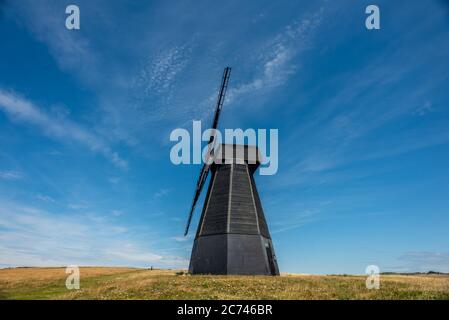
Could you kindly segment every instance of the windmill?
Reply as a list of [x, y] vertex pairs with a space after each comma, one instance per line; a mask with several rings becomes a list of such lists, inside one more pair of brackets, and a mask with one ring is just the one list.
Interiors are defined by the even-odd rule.
[[[260, 155], [257, 146], [230, 144], [214, 145], [215, 137], [212, 133], [209, 143], [209, 156], [213, 158], [213, 162], [206, 161], [201, 170], [197, 183], [184, 235], [188, 233], [195, 207], [210, 171], [211, 176], [193, 246], [189, 268], [189, 274], [249, 274], [278, 275], [279, 271], [270, 235], [253, 175], [260, 163]], [[231, 69], [227, 66], [224, 70], [211, 129], [217, 130], [219, 118], [227, 90]]]

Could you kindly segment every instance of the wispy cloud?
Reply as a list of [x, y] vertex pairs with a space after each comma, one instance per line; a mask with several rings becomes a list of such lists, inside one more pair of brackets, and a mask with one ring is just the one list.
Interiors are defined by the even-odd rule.
[[[276, 219], [269, 222], [272, 227], [272, 233], [275, 234], [296, 229], [308, 224], [313, 223], [326, 218], [326, 211], [328, 211], [330, 206], [333, 202], [332, 200], [303, 202], [290, 202], [286, 205], [285, 197], [289, 198], [291, 195], [279, 196], [279, 195], [270, 203], [270, 207], [274, 206], [278, 207], [282, 207], [282, 210], [276, 214]], [[283, 206], [279, 206], [282, 202]]]
[[163, 256], [156, 254], [148, 252], [143, 252], [137, 248], [129, 244], [119, 250], [109, 250], [105, 252], [110, 255], [117, 258], [127, 261], [135, 262], [139, 263], [156, 263], [163, 260]]
[[[206, 30], [207, 37], [190, 30], [185, 30], [189, 36], [174, 37], [171, 30], [163, 25], [156, 30], [131, 29], [127, 31], [135, 39], [148, 39], [157, 34], [157, 38], [170, 38], [166, 41], [155, 44], [150, 41], [142, 41], [136, 50], [134, 43], [123, 43], [123, 53], [130, 56], [125, 65], [120, 59], [101, 59], [97, 57], [110, 56], [112, 45], [116, 51], [116, 35], [95, 32], [85, 33], [83, 28], [77, 32], [69, 32], [59, 25], [63, 22], [58, 14], [63, 6], [46, 0], [45, 5], [36, 6], [31, 0], [18, 4], [11, 5], [37, 40], [46, 44], [53, 56], [64, 71], [69, 71], [82, 79], [84, 85], [88, 85], [97, 96], [98, 105], [99, 129], [103, 136], [116, 141], [122, 141], [133, 147], [141, 145], [149, 139], [164, 143], [168, 140], [167, 128], [180, 125], [194, 118], [205, 118], [212, 110], [211, 106], [216, 97], [216, 87], [218, 80], [214, 71], [222, 69], [223, 58], [217, 46], [233, 50], [234, 41], [226, 40], [216, 41], [217, 35]], [[236, 53], [237, 64], [244, 66], [251, 72], [242, 72], [238, 77], [242, 80], [229, 88], [227, 99], [227, 105], [256, 92], [267, 94], [273, 89], [282, 85], [301, 67], [297, 60], [300, 53], [313, 45], [314, 34], [321, 22], [324, 8], [317, 11], [304, 13], [299, 19], [294, 19], [275, 35], [260, 39], [255, 43], [250, 52]], [[109, 30], [115, 14], [114, 8], [105, 1], [87, 5], [93, 12], [100, 11], [105, 14], [96, 20], [98, 30], [105, 28]], [[124, 166], [117, 154], [111, 154], [110, 158], [120, 166]], [[202, 17], [195, 17], [199, 24], [207, 25], [209, 19]], [[204, 72], [205, 69], [214, 70], [213, 74]], [[209, 51], [205, 53], [202, 47], [209, 47]], [[221, 13], [213, 13], [218, 19]]]
[[109, 183], [113, 184], [117, 184], [119, 183], [121, 179], [118, 177], [110, 177], [107, 179]]
[[128, 169], [128, 165], [126, 161], [121, 158], [117, 153], [110, 148], [102, 138], [94, 134], [85, 128], [68, 119], [64, 118], [52, 117], [40, 109], [33, 103], [20, 95], [15, 93], [8, 92], [0, 88], [0, 110], [4, 111], [11, 119], [32, 124], [40, 128], [45, 134], [51, 138], [59, 140], [63, 142], [74, 141], [88, 147], [91, 151], [101, 153], [116, 166], [124, 170]]
[[316, 209], [307, 209], [307, 210], [289, 213], [287, 214], [282, 214], [283, 218], [275, 220], [272, 224], [273, 229], [272, 233], [274, 234], [283, 232], [299, 228], [309, 223], [313, 222], [317, 220], [317, 215], [320, 211]]
[[154, 55], [152, 55], [146, 58], [140, 71], [140, 72], [134, 81], [135, 88], [145, 97], [164, 94], [167, 99], [170, 99], [166, 96], [172, 94], [171, 90], [178, 74], [183, 70], [188, 62], [191, 51], [190, 46], [186, 45], [173, 46]]
[[16, 171], [0, 171], [0, 179], [11, 180], [19, 180], [23, 178], [23, 173]]
[[433, 105], [430, 101], [426, 101], [425, 103], [417, 107], [413, 112], [413, 114], [420, 116], [423, 116], [434, 111], [434, 109]]
[[256, 91], [262, 90], [266, 93], [269, 89], [283, 85], [297, 70], [300, 66], [294, 64], [293, 61], [302, 52], [312, 46], [314, 33], [320, 24], [322, 20], [324, 9], [320, 8], [316, 13], [304, 15], [302, 18], [294, 21], [288, 25], [278, 34], [272, 39], [267, 40], [260, 50], [261, 52], [258, 63], [255, 65], [258, 69], [257, 75], [250, 81], [235, 88], [230, 88], [227, 100], [229, 103], [247, 94], [253, 93]]
[[[291, 185], [312, 182], [316, 184], [323, 180], [330, 170], [336, 170], [351, 163], [377, 160], [448, 142], [449, 134], [445, 121], [436, 121], [430, 126], [413, 123], [418, 117], [422, 121], [431, 113], [436, 111], [431, 100], [437, 93], [439, 86], [447, 81], [447, 74], [432, 63], [435, 42], [442, 41], [437, 37], [427, 39], [421, 43], [420, 47], [405, 55], [402, 51], [396, 50], [397, 42], [391, 48], [373, 58], [370, 63], [353, 70], [335, 74], [332, 78], [325, 79], [307, 94], [307, 98], [301, 97], [303, 105], [310, 105], [309, 99], [314, 102], [313, 108], [306, 111], [294, 131], [284, 141], [284, 146], [294, 146], [303, 151], [296, 156], [285, 157], [289, 169], [280, 172], [276, 179], [280, 184]], [[426, 75], [432, 75], [432, 81], [420, 82], [413, 78], [423, 70], [425, 66]], [[392, 127], [389, 138], [375, 135], [383, 130], [386, 126]], [[400, 122], [400, 130], [395, 129], [392, 124]], [[449, 47], [441, 45], [441, 50], [448, 52]], [[316, 97], [323, 92], [328, 92], [324, 97]], [[420, 59], [420, 64], [413, 63]], [[405, 94], [404, 86], [408, 86]], [[423, 27], [418, 24], [417, 29]]]
[[178, 242], [186, 242], [190, 240], [190, 235], [188, 236], [175, 236], [170, 239], [177, 241]]
[[48, 47], [50, 52], [56, 60], [61, 68], [68, 71], [76, 70], [76, 74], [87, 73], [92, 76], [94, 74], [92, 70], [97, 69], [98, 61], [88, 39], [83, 36], [82, 32], [71, 32], [64, 27], [65, 11], [65, 5], [54, 1], [44, 0], [37, 5], [32, 1], [26, 0], [18, 2], [8, 2], [8, 10], [12, 10], [16, 16], [20, 19], [20, 23], [24, 24], [39, 41], [45, 43]]
[[163, 188], [154, 193], [153, 198], [157, 199], [165, 196], [169, 194], [172, 190], [173, 189], [167, 188]]
[[123, 215], [124, 213], [123, 211], [119, 210], [112, 210], [111, 212], [113, 216], [114, 216], [118, 217]]
[[37, 194], [36, 197], [38, 199], [45, 202], [54, 203], [55, 201], [55, 199], [47, 195], [39, 194]]
[[88, 206], [86, 203], [69, 203], [67, 207], [70, 209], [75, 210], [85, 209], [89, 207]]
[[0, 206], [0, 227], [3, 231], [0, 235], [0, 267], [21, 266], [62, 266], [71, 264], [80, 265], [115, 265], [146, 266], [150, 265], [172, 267], [185, 267], [187, 262], [184, 258], [157, 251], [134, 239], [130, 234], [131, 230], [121, 225], [115, 224], [102, 217], [99, 218], [95, 215], [82, 213], [75, 215], [45, 211], [37, 208], [1, 201]]
[[409, 251], [411, 252], [406, 252], [397, 258], [399, 264], [395, 266], [387, 267], [385, 271], [408, 272], [426, 272], [430, 271], [445, 272], [449, 272], [449, 252], [421, 251]]

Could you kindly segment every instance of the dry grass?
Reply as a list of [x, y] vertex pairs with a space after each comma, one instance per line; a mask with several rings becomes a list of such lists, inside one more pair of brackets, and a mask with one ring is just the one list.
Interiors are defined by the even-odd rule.
[[[63, 279], [66, 279], [67, 275], [64, 268], [14, 268], [10, 269], [4, 269], [0, 270], [0, 284], [8, 283], [12, 285], [26, 281], [41, 282]], [[89, 277], [109, 275], [138, 270], [140, 269], [126, 268], [102, 267], [83, 267], [80, 271], [80, 277]]]
[[286, 274], [279, 277], [257, 276], [200, 276], [180, 275], [178, 270], [154, 270], [119, 268], [81, 268], [81, 290], [66, 290], [65, 285], [66, 274], [64, 268], [20, 268], [0, 270], [0, 299], [7, 299], [449, 299], [449, 275], [381, 275], [381, 290], [366, 290], [364, 276], [327, 276]]

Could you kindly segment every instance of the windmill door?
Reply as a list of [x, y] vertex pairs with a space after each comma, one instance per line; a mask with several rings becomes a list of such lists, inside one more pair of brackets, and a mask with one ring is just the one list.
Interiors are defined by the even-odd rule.
[[270, 243], [267, 242], [265, 245], [268, 262], [271, 276], [272, 275], [276, 275], [276, 272], [273, 258], [274, 259], [271, 248]]

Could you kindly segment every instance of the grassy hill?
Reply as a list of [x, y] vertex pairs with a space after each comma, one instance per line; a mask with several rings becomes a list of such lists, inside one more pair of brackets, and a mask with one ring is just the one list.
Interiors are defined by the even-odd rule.
[[404, 275], [381, 275], [381, 286], [379, 290], [366, 290], [364, 276], [345, 276], [297, 275], [287, 274], [279, 277], [259, 276], [192, 276], [176, 270], [155, 270], [124, 268], [84, 267], [80, 269], [80, 290], [67, 290], [65, 286], [66, 273], [64, 268], [17, 268], [0, 270], [0, 299], [449, 299], [449, 276], [436, 274]]

